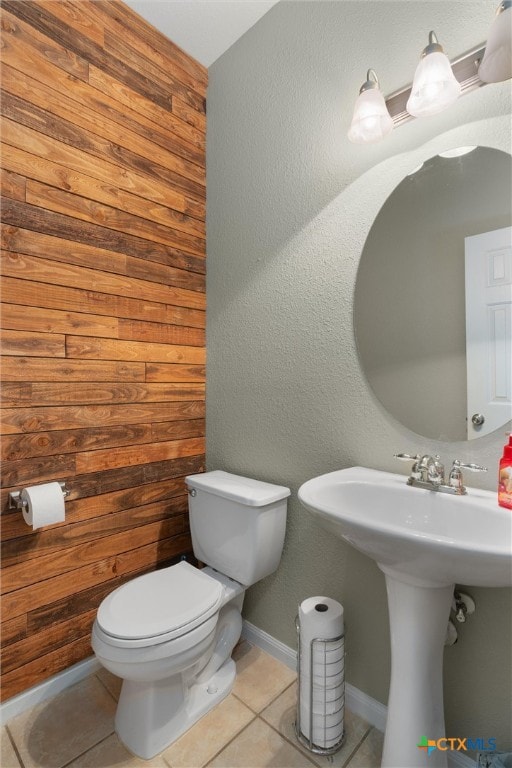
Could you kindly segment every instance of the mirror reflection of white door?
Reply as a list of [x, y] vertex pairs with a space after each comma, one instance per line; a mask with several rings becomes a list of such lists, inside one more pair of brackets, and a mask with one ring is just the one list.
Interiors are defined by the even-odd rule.
[[512, 418], [512, 226], [465, 238], [466, 325], [467, 387], [467, 425], [468, 439], [488, 434]]

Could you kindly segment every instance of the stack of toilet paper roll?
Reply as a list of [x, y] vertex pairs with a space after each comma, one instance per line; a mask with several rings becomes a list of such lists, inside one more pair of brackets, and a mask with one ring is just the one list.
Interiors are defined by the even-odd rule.
[[300, 703], [298, 729], [302, 735], [315, 746], [324, 749], [330, 749], [341, 741], [344, 729], [344, 632], [343, 607], [335, 600], [322, 596], [307, 598], [299, 605], [299, 630], [300, 648], [299, 669]]

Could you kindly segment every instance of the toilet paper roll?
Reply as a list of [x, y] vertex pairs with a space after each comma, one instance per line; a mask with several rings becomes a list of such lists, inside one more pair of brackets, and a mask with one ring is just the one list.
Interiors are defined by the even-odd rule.
[[21, 499], [26, 503], [23, 507], [22, 512], [25, 522], [35, 530], [41, 527], [65, 521], [65, 506], [64, 495], [61, 487], [58, 482], [52, 482], [46, 484], [24, 488], [21, 492]]
[[[309, 724], [311, 713], [313, 716], [313, 722], [320, 727], [325, 722], [325, 726], [333, 726], [338, 722], [344, 718], [338, 713], [343, 709], [344, 699], [344, 686], [342, 685], [336, 689], [333, 701], [312, 701], [312, 709], [309, 701], [302, 696], [300, 704], [301, 729], [304, 734], [309, 737]], [[330, 717], [324, 721], [320, 719], [324, 716], [335, 716], [336, 717]]]
[[326, 711], [314, 711], [310, 714], [307, 708], [303, 708], [301, 703], [301, 714], [300, 731], [308, 740], [311, 726], [312, 742], [318, 747], [324, 748], [332, 746], [341, 740], [344, 728], [344, 704], [338, 705], [336, 709], [332, 711], [328, 711], [331, 707]]
[[[313, 707], [312, 711], [314, 717], [320, 716], [325, 714], [330, 715], [335, 715], [343, 709], [344, 705], [344, 698], [343, 691], [340, 690], [336, 699], [330, 702], [317, 703], [313, 702]], [[336, 721], [332, 720], [328, 725], [334, 725]]]
[[[323, 734], [321, 739], [323, 748], [329, 748], [333, 747], [340, 742], [341, 737], [343, 731], [339, 732], [338, 727], [331, 729], [326, 729], [325, 733]], [[333, 735], [330, 735], [331, 731]]]
[[[344, 671], [344, 659], [334, 662], [328, 662], [325, 657], [313, 657], [313, 679], [315, 683], [324, 684], [329, 684], [337, 674], [339, 674]], [[309, 677], [309, 669], [305, 674]]]
[[325, 703], [330, 704], [334, 704], [337, 702], [341, 702], [343, 698], [342, 693], [342, 689], [340, 690], [341, 683], [337, 688], [334, 688], [327, 691], [313, 688], [312, 695], [313, 706], [316, 707], [321, 704]]
[[343, 697], [338, 697], [336, 701], [330, 702], [325, 702], [321, 704], [317, 704], [313, 703], [313, 717], [325, 715], [338, 715], [336, 723], [339, 719], [339, 713], [343, 707]]
[[317, 700], [321, 698], [326, 699], [329, 694], [337, 689], [344, 682], [344, 670], [337, 675], [327, 678], [323, 678], [319, 676], [314, 676], [312, 680], [307, 675], [301, 678], [301, 682], [303, 682], [303, 687], [306, 692], [312, 690]]
[[325, 644], [321, 643], [315, 644], [313, 648], [313, 665], [317, 662], [323, 663], [324, 661], [331, 668], [343, 661], [344, 657], [344, 641], [342, 640], [338, 643], [329, 642]]
[[299, 618], [301, 657], [300, 662], [300, 674], [310, 677], [311, 673], [322, 678], [324, 674], [323, 667], [327, 660], [332, 658], [337, 661], [335, 652], [341, 648], [340, 640], [327, 644], [315, 644], [313, 656], [313, 667], [311, 671], [311, 656], [310, 652], [312, 640], [319, 639], [333, 640], [343, 634], [344, 629], [343, 608], [339, 602], [324, 596], [318, 596], [306, 599], [299, 605]]
[[325, 730], [333, 727], [333, 735], [335, 735], [334, 730], [339, 723], [339, 714], [340, 713], [336, 712], [332, 714], [324, 713], [313, 714], [313, 728], [323, 731], [325, 726]]

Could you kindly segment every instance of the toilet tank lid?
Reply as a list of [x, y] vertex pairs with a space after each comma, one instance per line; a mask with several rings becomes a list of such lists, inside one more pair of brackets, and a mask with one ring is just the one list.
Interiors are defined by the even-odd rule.
[[260, 507], [270, 504], [288, 497], [291, 492], [289, 488], [233, 474], [219, 470], [215, 470], [199, 474], [190, 475], [185, 478], [186, 483], [189, 488], [198, 489], [250, 506]]

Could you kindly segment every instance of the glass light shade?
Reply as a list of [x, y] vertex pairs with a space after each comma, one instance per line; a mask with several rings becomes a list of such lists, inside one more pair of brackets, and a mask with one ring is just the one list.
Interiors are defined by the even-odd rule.
[[497, 14], [491, 27], [483, 58], [478, 71], [479, 78], [484, 82], [489, 83], [500, 82], [512, 78], [512, 45], [511, 41], [512, 31], [512, 7], [509, 7]]
[[432, 115], [439, 113], [456, 101], [461, 91], [461, 87], [454, 75], [449, 61], [446, 55], [440, 51], [435, 51], [424, 56], [420, 61], [416, 70], [410, 95], [406, 106], [407, 110], [412, 116], [417, 117]]
[[350, 128], [348, 132], [348, 137], [351, 142], [361, 144], [377, 142], [390, 133], [393, 128], [393, 121], [388, 111], [383, 95], [378, 88], [371, 88], [360, 93], [355, 103], [354, 112]]

